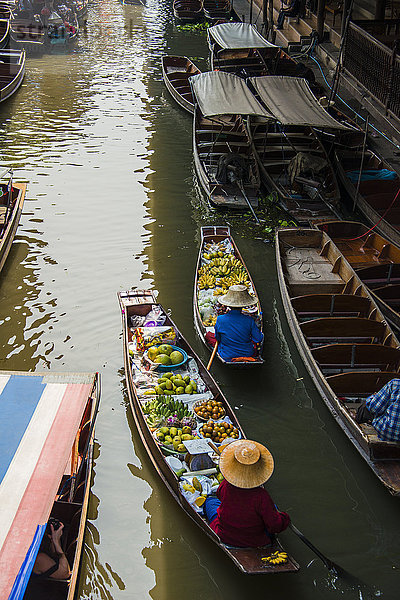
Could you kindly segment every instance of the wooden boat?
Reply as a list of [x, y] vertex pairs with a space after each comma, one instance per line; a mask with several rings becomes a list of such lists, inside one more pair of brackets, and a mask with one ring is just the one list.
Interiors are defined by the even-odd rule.
[[10, 21], [8, 17], [4, 17], [6, 18], [0, 18], [0, 49], [4, 48], [8, 45], [10, 36]]
[[192, 114], [194, 113], [194, 102], [189, 80], [191, 76], [199, 74], [201, 72], [192, 61], [186, 57], [174, 56], [168, 55], [162, 57], [162, 66], [163, 78], [166, 86], [171, 95], [180, 106]]
[[231, 73], [246, 78], [254, 76], [279, 75], [294, 76], [303, 76], [313, 85], [316, 79], [312, 70], [297, 62], [279, 47], [267, 41], [252, 24], [228, 22], [216, 25], [208, 29], [208, 43], [210, 51], [211, 68]]
[[361, 401], [377, 391], [393, 378], [399, 378], [400, 358], [399, 343], [363, 284], [338, 249], [325, 232], [312, 229], [287, 229], [276, 232], [276, 252], [279, 283], [288, 323], [301, 356], [316, 387], [335, 419], [380, 480], [393, 495], [400, 495], [400, 443], [380, 441], [373, 426], [355, 423], [355, 414]]
[[[193, 142], [194, 162], [199, 181], [211, 205], [216, 208], [224, 208], [246, 210], [248, 206], [247, 198], [253, 208], [257, 208], [261, 184], [259, 170], [251, 141], [242, 117], [238, 115], [226, 115], [217, 121], [202, 116], [197, 107], [195, 111], [193, 133]], [[219, 175], [224, 160], [238, 161], [241, 173], [238, 180], [231, 180], [226, 176]]]
[[228, 20], [230, 16], [232, 9], [231, 0], [203, 0], [203, 9], [205, 18], [212, 21], [221, 20]]
[[[399, 176], [389, 163], [367, 148], [363, 159], [362, 150], [355, 151], [344, 148], [335, 148], [335, 157], [338, 175], [347, 192], [369, 223], [375, 226], [375, 230], [394, 244], [400, 245], [400, 192], [400, 180]], [[357, 186], [361, 162], [362, 166], [363, 177], [357, 195]], [[379, 178], [384, 171], [389, 178]], [[370, 178], [363, 180], [368, 171]]]
[[[187, 353], [190, 358], [189, 372], [198, 372], [198, 382], [202, 381], [209, 397], [221, 399], [227, 415], [236, 428], [244, 435], [235, 415], [213, 379], [165, 311], [157, 303], [153, 292], [149, 290], [130, 290], [118, 294], [121, 311], [124, 341], [124, 351], [125, 373], [130, 404], [134, 420], [144, 446], [156, 470], [169, 491], [183, 510], [216, 545], [227, 555], [242, 572], [250, 574], [265, 574], [277, 572], [293, 572], [298, 570], [298, 564], [290, 557], [287, 563], [280, 565], [272, 565], [261, 559], [280, 547], [280, 542], [276, 538], [272, 548], [238, 548], [228, 547], [222, 543], [199, 512], [195, 511], [193, 507], [186, 499], [182, 493], [179, 477], [169, 464], [163, 452], [163, 446], [159, 444], [149, 427], [143, 408], [144, 403], [141, 399], [141, 390], [139, 386], [142, 376], [140, 369], [140, 358], [136, 359], [132, 347], [133, 333], [140, 324], [155, 306], [166, 320], [165, 325], [172, 327], [175, 331], [178, 337], [176, 344]], [[189, 399], [197, 396], [188, 396]], [[129, 356], [132, 351], [133, 357]]]
[[4, 101], [11, 97], [19, 88], [23, 80], [25, 72], [25, 50], [8, 50], [4, 49], [0, 51], [0, 102]]
[[[28, 600], [50, 598], [73, 600], [76, 592], [89, 499], [94, 439], [94, 422], [100, 397], [100, 379], [97, 373], [40, 373], [0, 371], [0, 425], [2, 441], [7, 451], [2, 451], [0, 477], [1, 516], [0, 559], [2, 566], [0, 581], [0, 597]], [[72, 572], [69, 580], [41, 579], [29, 579], [50, 515], [64, 524], [62, 544]]]
[[73, 0], [72, 5], [75, 13], [77, 17], [79, 23], [83, 22], [84, 19], [87, 14], [88, 10], [88, 0]]
[[41, 22], [34, 22], [29, 18], [22, 18], [18, 16], [18, 17], [12, 19], [10, 26], [10, 34], [12, 47], [16, 49], [24, 50], [29, 54], [39, 54], [44, 52], [48, 40], [47, 31]]
[[358, 276], [368, 288], [375, 301], [393, 327], [400, 331], [400, 248], [378, 234], [362, 223], [350, 221], [326, 221], [317, 225], [318, 229], [327, 233], [356, 272]]
[[13, 241], [16, 233], [23, 207], [25, 197], [26, 187], [26, 183], [15, 183], [12, 178], [12, 173], [5, 171], [0, 177], [9, 176], [8, 183], [0, 183], [0, 272], [3, 267], [10, 250]]
[[0, 20], [9, 20], [14, 17], [13, 16], [13, 11], [11, 7], [5, 4], [0, 3]]
[[176, 19], [182, 22], [186, 23], [190, 23], [195, 22], [201, 19], [203, 15], [203, 4], [201, 0], [174, 0], [173, 5], [173, 12]]
[[260, 118], [253, 118], [249, 121], [250, 133], [263, 182], [269, 190], [277, 192], [280, 205], [296, 223], [308, 225], [323, 218], [336, 217], [340, 216], [340, 191], [333, 167], [324, 147], [312, 127], [289, 125], [285, 126]]
[[[219, 258], [233, 256], [243, 265], [238, 269], [241, 279], [229, 281], [229, 285], [245, 282], [251, 294], [257, 298], [258, 302], [256, 306], [249, 309], [245, 309], [242, 311], [253, 317], [262, 332], [262, 314], [261, 307], [253, 281], [240, 253], [230, 233], [230, 228], [227, 226], [207, 226], [201, 228], [201, 242], [196, 271], [194, 286], [193, 308], [194, 312], [194, 318], [196, 329], [203, 343], [212, 351], [213, 346], [206, 337], [208, 331], [214, 335], [214, 325], [217, 314], [215, 310], [206, 318], [202, 317], [200, 310], [200, 297], [205, 289], [200, 290], [199, 285], [199, 272], [203, 266], [211, 262], [203, 257], [211, 251], [210, 246], [219, 247]], [[265, 363], [261, 356], [261, 348], [259, 348], [257, 356], [254, 361], [237, 361], [233, 362], [225, 361], [217, 352], [216, 356], [224, 364], [231, 367], [250, 368]], [[213, 286], [214, 293], [220, 292], [218, 295], [225, 293], [226, 289], [222, 288], [221, 278]], [[217, 298], [216, 294], [213, 298]]]

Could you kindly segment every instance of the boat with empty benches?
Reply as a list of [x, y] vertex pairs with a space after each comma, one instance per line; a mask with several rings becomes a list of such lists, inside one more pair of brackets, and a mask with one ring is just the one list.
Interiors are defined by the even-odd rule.
[[263, 108], [250, 91], [243, 79], [231, 74], [217, 71], [212, 71], [191, 77], [191, 83], [195, 99], [195, 108], [193, 130], [193, 145], [194, 161], [198, 179], [210, 204], [214, 207], [245, 210], [250, 207], [257, 208], [261, 184], [259, 170], [252, 143], [243, 119], [242, 115], [254, 115], [267, 116], [271, 114]]
[[189, 58], [178, 56], [167, 55], [162, 57], [162, 70], [164, 82], [170, 94], [179, 105], [188, 112], [194, 114], [194, 103], [192, 91], [189, 80], [194, 75], [202, 73]]
[[0, 272], [4, 265], [12, 245], [15, 236], [22, 212], [26, 190], [26, 183], [16, 183], [13, 179], [13, 173], [11, 169], [0, 169], [0, 181], [2, 178], [4, 182], [0, 182]]
[[368, 147], [364, 153], [362, 149], [355, 150], [339, 146], [335, 150], [335, 158], [338, 176], [354, 204], [377, 232], [395, 244], [400, 246], [400, 176], [389, 163], [370, 149]]
[[327, 233], [357, 273], [358, 276], [369, 289], [376, 302], [392, 326], [400, 331], [400, 248], [361, 222], [345, 221], [327, 221], [316, 225], [319, 229]]
[[192, 23], [200, 20], [203, 16], [203, 4], [201, 0], [174, 0], [173, 5], [173, 11], [175, 18], [179, 21], [183, 23]]
[[339, 250], [325, 232], [312, 229], [289, 229], [276, 232], [276, 252], [278, 277], [283, 303], [289, 325], [300, 354], [317, 389], [335, 419], [380, 480], [393, 495], [400, 496], [400, 443], [388, 442], [379, 439], [374, 428], [370, 425], [356, 423], [355, 418], [357, 409], [363, 400], [380, 389], [392, 379], [400, 377], [400, 352], [399, 341], [384, 319], [379, 309], [363, 284]]
[[[211, 453], [208, 438], [214, 440], [218, 447], [245, 436], [236, 416], [214, 380], [167, 313], [157, 301], [152, 290], [132, 290], [118, 293], [122, 319], [125, 373], [130, 406], [134, 421], [143, 444], [155, 469], [171, 495], [183, 511], [216, 546], [230, 558], [242, 573], [263, 575], [282, 572], [296, 572], [299, 565], [289, 556], [283, 564], [271, 564], [266, 558], [281, 548], [279, 537], [275, 538], [271, 548], [241, 548], [228, 546], [223, 543], [208, 524], [200, 508], [203, 504], [195, 502], [200, 493], [187, 495], [184, 491], [196, 476], [204, 489], [212, 489], [219, 455]], [[199, 404], [214, 402], [219, 402], [217, 410], [227, 426], [222, 438], [214, 438], [209, 426], [203, 438], [202, 427], [211, 421], [198, 415]], [[183, 362], [176, 364], [159, 364], [160, 373], [154, 370], [155, 363], [150, 361], [150, 349], [156, 340], [165, 347], [168, 341], [181, 351]], [[179, 445], [172, 446], [168, 438], [164, 437], [166, 430], [171, 433], [169, 422], [174, 422], [178, 428], [186, 422], [187, 431], [197, 432], [200, 439], [194, 440], [188, 432], [181, 440], [185, 446], [182, 450]], [[182, 392], [174, 386], [183, 378], [187, 381], [191, 378], [192, 383]], [[157, 383], [159, 377], [165, 387], [158, 391]], [[146, 328], [147, 318], [154, 324]], [[163, 391], [170, 395], [154, 395]], [[162, 326], [153, 325], [159, 320]], [[200, 442], [201, 448], [195, 448]]]
[[25, 50], [20, 50], [4, 49], [0, 51], [0, 103], [10, 98], [18, 89], [21, 85], [25, 74]]
[[340, 201], [340, 191], [333, 167], [324, 147], [314, 129], [346, 132], [349, 126], [335, 120], [318, 102], [305, 79], [296, 77], [278, 76], [250, 77], [250, 86], [256, 97], [270, 113], [271, 117], [250, 116], [248, 124], [251, 139], [253, 143], [263, 182], [268, 189], [277, 193], [280, 205], [297, 223], [307, 225], [323, 218], [337, 217], [341, 214]]

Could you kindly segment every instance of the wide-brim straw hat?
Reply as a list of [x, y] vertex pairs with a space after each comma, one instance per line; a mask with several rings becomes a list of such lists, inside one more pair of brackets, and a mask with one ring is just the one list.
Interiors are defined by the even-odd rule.
[[246, 439], [234, 441], [224, 448], [220, 456], [219, 467], [222, 474], [227, 481], [238, 488], [254, 488], [259, 486], [266, 482], [272, 475], [274, 468], [274, 461], [272, 456], [268, 449], [260, 443]]
[[219, 303], [229, 307], [236, 308], [241, 308], [255, 305], [258, 302], [256, 298], [250, 295], [245, 285], [232, 285], [226, 294], [218, 298]]

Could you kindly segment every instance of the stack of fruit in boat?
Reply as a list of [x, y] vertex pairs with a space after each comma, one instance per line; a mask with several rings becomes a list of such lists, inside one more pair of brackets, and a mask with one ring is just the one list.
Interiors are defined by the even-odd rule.
[[[118, 294], [123, 323], [125, 371], [129, 398], [132, 414], [140, 436], [154, 466], [171, 494], [185, 512], [203, 531], [235, 564], [243, 573], [262, 574], [281, 572], [296, 572], [299, 565], [289, 556], [280, 564], [271, 562], [270, 557], [283, 549], [277, 537], [271, 548], [234, 548], [224, 544], [210, 527], [203, 513], [203, 505], [207, 495], [216, 490], [222, 478], [219, 468], [219, 453], [227, 443], [246, 437], [233, 411], [218, 386], [165, 310], [157, 301], [152, 290], [129, 290]], [[174, 351], [181, 352], [183, 359], [181, 363], [166, 365], [154, 361], [160, 354], [160, 345], [163, 353], [170, 357]], [[149, 359], [149, 352], [154, 360]]]
[[[198, 259], [194, 293], [194, 318], [197, 330], [203, 342], [211, 349], [217, 316], [227, 311], [227, 308], [218, 302], [219, 298], [227, 293], [230, 286], [235, 285], [245, 285], [252, 296], [258, 298], [254, 284], [227, 226], [202, 227], [201, 234], [201, 246]], [[258, 326], [262, 330], [262, 314], [259, 300], [256, 305], [243, 309], [243, 313], [251, 315], [256, 321]], [[264, 361], [258, 355], [256, 363]]]

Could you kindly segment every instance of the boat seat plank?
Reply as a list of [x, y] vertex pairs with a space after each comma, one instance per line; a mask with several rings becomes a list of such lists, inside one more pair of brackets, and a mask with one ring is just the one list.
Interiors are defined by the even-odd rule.
[[364, 364], [365, 366], [369, 365], [369, 369], [381, 369], [386, 366], [385, 371], [396, 371], [400, 364], [400, 349], [380, 344], [330, 344], [311, 349], [311, 352], [314, 358], [322, 368], [358, 368]]
[[324, 317], [304, 322], [300, 324], [300, 328], [304, 336], [309, 340], [323, 340], [324, 338], [335, 339], [355, 338], [358, 339], [381, 339], [384, 335], [386, 331], [386, 327], [385, 323], [364, 318], [342, 317]]
[[327, 313], [323, 316], [339, 315], [350, 312], [357, 313], [361, 316], [367, 316], [371, 307], [371, 302], [368, 297], [355, 296], [348, 294], [312, 294], [295, 297], [291, 299], [292, 306], [296, 313], [300, 317], [304, 317], [310, 314]]
[[393, 379], [399, 378], [399, 373], [395, 372], [386, 372], [366, 372], [344, 373], [327, 377], [327, 380], [334, 393], [340, 396], [357, 397], [363, 397], [368, 396], [378, 391], [387, 383]]

